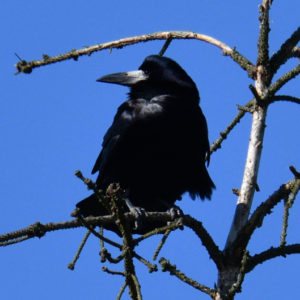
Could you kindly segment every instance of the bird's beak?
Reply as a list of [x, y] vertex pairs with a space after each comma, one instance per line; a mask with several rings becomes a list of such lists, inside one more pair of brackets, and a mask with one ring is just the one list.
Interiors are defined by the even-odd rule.
[[102, 82], [113, 83], [128, 86], [130, 87], [140, 82], [148, 79], [148, 76], [144, 71], [140, 70], [136, 70], [138, 71], [134, 71], [119, 73], [117, 73], [106, 75], [97, 79], [98, 82]]

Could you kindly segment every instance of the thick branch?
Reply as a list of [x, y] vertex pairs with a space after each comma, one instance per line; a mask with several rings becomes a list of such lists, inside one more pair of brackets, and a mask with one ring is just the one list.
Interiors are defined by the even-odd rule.
[[267, 107], [262, 107], [258, 106], [256, 110], [253, 113], [252, 125], [247, 157], [245, 166], [243, 179], [240, 191], [234, 218], [229, 235], [227, 240], [226, 247], [227, 248], [233, 243], [242, 227], [246, 224], [249, 214], [255, 190], [257, 183], [257, 177], [261, 155], [262, 149], [263, 138], [265, 129], [265, 122], [267, 110]]

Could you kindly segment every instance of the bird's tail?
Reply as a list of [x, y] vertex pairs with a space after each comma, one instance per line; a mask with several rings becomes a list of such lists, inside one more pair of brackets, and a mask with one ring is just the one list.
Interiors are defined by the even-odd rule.
[[204, 167], [201, 173], [201, 176], [202, 177], [198, 178], [196, 188], [194, 187], [193, 189], [189, 190], [189, 193], [192, 199], [195, 199], [198, 195], [203, 201], [205, 198], [210, 200], [213, 189], [217, 188], [216, 187], [209, 174], [206, 168], [207, 167]]

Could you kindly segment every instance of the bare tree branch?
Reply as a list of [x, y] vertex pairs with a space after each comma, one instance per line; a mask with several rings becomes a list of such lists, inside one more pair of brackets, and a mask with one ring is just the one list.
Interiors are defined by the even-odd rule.
[[209, 295], [213, 298], [216, 292], [208, 287], [199, 283], [192, 279], [188, 277], [182, 272], [178, 270], [177, 271], [176, 265], [172, 265], [169, 261], [164, 258], [161, 258], [159, 261], [160, 265], [161, 263], [162, 271], [164, 272], [168, 271], [171, 275], [175, 275], [177, 278], [195, 288]]
[[153, 255], [153, 258], [151, 259], [156, 260], [157, 258], [157, 257], [159, 254], [166, 241], [169, 236], [171, 232], [171, 230], [167, 230], [164, 234], [163, 237], [160, 242], [158, 246]]
[[290, 245], [273, 248], [275, 247], [272, 247], [265, 251], [250, 257], [247, 263], [245, 270], [246, 273], [248, 273], [254, 269], [258, 264], [261, 264], [268, 260], [281, 256], [284, 257], [287, 255], [296, 254], [300, 254], [300, 244], [292, 244], [294, 245]]
[[94, 226], [91, 226], [87, 221], [86, 223], [85, 219], [80, 216], [78, 216], [78, 218], [82, 224], [84, 226], [92, 233], [101, 240], [111, 245], [120, 249], [121, 250], [123, 246], [122, 245], [115, 242], [105, 237], [99, 233], [94, 230]]
[[158, 55], [161, 56], [163, 56], [167, 49], [170, 45], [173, 39], [174, 38], [168, 38], [164, 44]]
[[269, 89], [269, 93], [271, 96], [275, 95], [275, 93], [279, 90], [289, 81], [297, 76], [300, 72], [300, 64], [298, 64], [295, 68], [285, 74], [276, 81]]
[[199, 238], [201, 239], [202, 243], [207, 250], [210, 256], [210, 257], [215, 263], [218, 269], [223, 269], [224, 265], [222, 252], [219, 249], [209, 234], [203, 226], [202, 223], [188, 215], [183, 216], [183, 224], [188, 227], [192, 229]]
[[280, 101], [285, 101], [292, 102], [298, 104], [300, 104], [300, 98], [295, 97], [287, 95], [276, 95], [278, 96], [274, 96], [270, 98], [269, 103], [272, 103]]
[[213, 142], [210, 148], [210, 154], [211, 154], [221, 148], [221, 146], [222, 142], [226, 139], [228, 135], [240, 121], [244, 116], [248, 109], [252, 108], [252, 107], [254, 104], [254, 99], [253, 99], [250, 101], [244, 106], [246, 109], [239, 109], [239, 111], [235, 118], [232, 121], [227, 127], [224, 131], [220, 132], [220, 136], [217, 140]]
[[117, 296], [116, 300], [120, 300], [127, 286], [127, 285], [126, 281], [125, 281], [120, 290]]
[[288, 225], [289, 211], [290, 207], [289, 203], [285, 198], [284, 205], [283, 221], [282, 224], [282, 230], [280, 238], [280, 247], [284, 246], [286, 245], [287, 229]]
[[[79, 219], [69, 221], [43, 224], [37, 222], [23, 229], [0, 235], [0, 246], [6, 246], [1, 243], [25, 237], [28, 239], [36, 237], [40, 238], [48, 232], [64, 229], [68, 229], [81, 227], [85, 227]], [[87, 217], [83, 219], [88, 225], [93, 226], [109, 226], [115, 223], [115, 219], [110, 215], [105, 216], [95, 217]], [[159, 212], [149, 212], [147, 214], [146, 221], [152, 222], [160, 224], [163, 222], [167, 223], [168, 221], [172, 221], [172, 218], [169, 213]], [[131, 213], [125, 213], [125, 217], [132, 222], [136, 219]], [[120, 244], [114, 246], [119, 248]]]
[[237, 281], [233, 284], [231, 288], [229, 289], [228, 294], [232, 296], [232, 297], [237, 293], [241, 291], [241, 287], [244, 280], [244, 279], [246, 272], [245, 268], [249, 259], [249, 252], [247, 251], [245, 251], [241, 262], [241, 266], [240, 271], [237, 277]]
[[238, 235], [240, 230], [244, 227], [247, 222], [257, 184], [257, 179], [261, 155], [265, 129], [266, 125], [267, 105], [264, 105], [263, 100], [267, 97], [268, 88], [267, 84], [268, 80], [269, 42], [269, 11], [273, 0], [263, 0], [260, 6], [260, 31], [258, 43], [258, 49], [257, 66], [255, 76], [255, 89], [251, 89], [254, 93], [256, 101], [256, 106], [252, 114], [252, 123], [248, 150], [242, 183], [240, 190], [236, 208], [230, 231], [227, 238], [225, 249], [228, 249], [234, 242]]
[[234, 241], [237, 237], [239, 232], [247, 222], [257, 182], [257, 177], [258, 171], [262, 148], [263, 139], [265, 128], [265, 121], [266, 117], [267, 109], [266, 107], [259, 107], [253, 112], [251, 133], [246, 162], [242, 184], [240, 190], [239, 197], [237, 202], [237, 206], [231, 228], [230, 232], [228, 236], [226, 244], [227, 249]]
[[73, 50], [64, 54], [51, 57], [48, 55], [43, 55], [43, 59], [27, 62], [23, 60], [16, 64], [17, 72], [16, 74], [23, 72], [24, 73], [31, 73], [34, 68], [40, 67], [46, 65], [51, 64], [65, 60], [73, 59], [76, 60], [81, 56], [86, 55], [90, 55], [94, 52], [106, 49], [120, 48], [142, 42], [145, 42], [153, 40], [161, 40], [182, 39], [194, 39], [203, 41], [213, 45], [221, 49], [224, 55], [229, 56], [243, 68], [248, 71], [249, 76], [251, 77], [255, 66], [237, 51], [224, 43], [210, 36], [188, 31], [168, 31], [166, 32], [160, 32], [138, 36], [120, 39], [120, 40], [110, 42], [96, 45], [77, 50]]
[[260, 23], [260, 32], [258, 42], [258, 49], [257, 66], [262, 65], [262, 66], [267, 67], [267, 65], [269, 61], [269, 34], [270, 30], [269, 23], [269, 12], [272, 2], [273, 1], [267, 0], [263, 0], [263, 2], [259, 7], [260, 11], [260, 15], [259, 19]]
[[[178, 228], [182, 227], [182, 222], [181, 220], [177, 220], [173, 222], [171, 222], [165, 226], [161, 227], [158, 227], [152, 230], [137, 238], [133, 240], [134, 244], [137, 245], [142, 241], [150, 237], [151, 236], [155, 235], [169, 231], [170, 232]], [[179, 221], [181, 222], [178, 222]]]
[[68, 264], [68, 268], [71, 270], [74, 270], [75, 266], [76, 263], [79, 258], [80, 255], [83, 248], [86, 243], [87, 240], [91, 233], [90, 229], [89, 231], [88, 229], [77, 251], [74, 257], [74, 258], [71, 263]]
[[[123, 241], [123, 245], [122, 249], [124, 257], [124, 273], [126, 278], [126, 282], [128, 286], [130, 295], [133, 300], [142, 300], [141, 289], [135, 270], [135, 266], [133, 262], [133, 258], [134, 246], [132, 235], [129, 224], [127, 220], [124, 215], [124, 211], [122, 209], [121, 199], [122, 195], [122, 190], [118, 184], [110, 184], [107, 189], [106, 193], [109, 198], [112, 205], [111, 211], [116, 218], [116, 222], [115, 223], [121, 233]], [[147, 262], [142, 261], [147, 264], [148, 266]], [[141, 260], [141, 256], [139, 259]]]
[[253, 233], [257, 228], [261, 227], [265, 216], [271, 213], [273, 208], [282, 200], [294, 201], [294, 200], [298, 193], [300, 188], [300, 177], [296, 174], [294, 179], [285, 184], [281, 185], [279, 189], [272, 194], [269, 198], [258, 206], [255, 210], [247, 223], [244, 227], [240, 232], [234, 243], [232, 246], [233, 249], [240, 249], [240, 251], [246, 249], [248, 243]]
[[104, 266], [102, 267], [102, 271], [103, 271], [109, 274], [114, 275], [118, 275], [125, 276], [125, 273], [124, 272], [116, 271], [111, 270]]
[[272, 75], [272, 76], [277, 72], [281, 65], [282, 65], [291, 57], [299, 57], [300, 53], [299, 47], [295, 47], [300, 40], [300, 27], [298, 27], [292, 35], [285, 41], [277, 52], [271, 57], [270, 62], [270, 71]]
[[240, 230], [244, 227], [247, 222], [257, 184], [257, 178], [259, 167], [266, 124], [267, 106], [263, 102], [268, 96], [268, 82], [269, 42], [269, 12], [272, 2], [271, 0], [263, 0], [260, 6], [260, 31], [258, 43], [258, 48], [257, 67], [255, 77], [255, 86], [252, 90], [255, 96], [256, 102], [256, 106], [252, 114], [252, 124], [247, 156], [242, 183], [239, 193], [236, 210], [226, 244], [225, 249], [228, 249], [234, 242], [238, 235]]

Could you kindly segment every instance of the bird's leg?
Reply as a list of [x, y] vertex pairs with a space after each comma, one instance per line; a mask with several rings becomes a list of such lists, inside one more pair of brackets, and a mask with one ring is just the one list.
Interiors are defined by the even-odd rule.
[[126, 191], [123, 198], [129, 210], [135, 217], [136, 218], [135, 223], [134, 230], [141, 229], [144, 217], [147, 216], [146, 210], [144, 208], [135, 206], [133, 205], [128, 196], [128, 191]]
[[184, 214], [180, 207], [175, 205], [173, 205], [169, 208], [169, 212], [173, 220], [178, 219], [176, 218], [181, 218]]
[[176, 205], [168, 203], [169, 202], [163, 199], [160, 199], [160, 202], [164, 204], [169, 211], [169, 213], [172, 218], [172, 220], [174, 220], [183, 216], [184, 214], [180, 207]]

